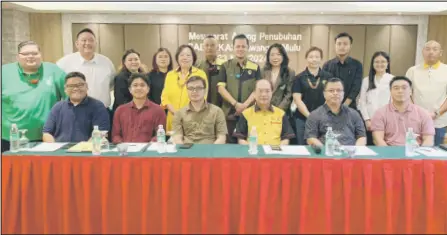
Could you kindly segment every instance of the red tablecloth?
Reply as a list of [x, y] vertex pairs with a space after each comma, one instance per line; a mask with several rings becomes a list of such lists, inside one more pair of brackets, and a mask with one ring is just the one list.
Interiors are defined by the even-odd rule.
[[229, 159], [177, 158], [105, 158], [83, 157], [33, 157], [3, 156], [2, 161], [2, 233], [447, 233], [447, 162], [431, 160], [334, 160], [312, 159]]

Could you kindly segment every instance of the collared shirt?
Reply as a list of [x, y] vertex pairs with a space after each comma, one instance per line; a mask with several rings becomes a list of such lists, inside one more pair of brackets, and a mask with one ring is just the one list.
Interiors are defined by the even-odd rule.
[[325, 137], [327, 130], [328, 126], [332, 127], [335, 134], [341, 134], [337, 139], [341, 145], [355, 145], [358, 138], [366, 137], [366, 132], [364, 124], [361, 118], [359, 113], [355, 110], [345, 105], [341, 105], [340, 110], [338, 114], [334, 114], [330, 109], [326, 103], [310, 113], [310, 114], [306, 122], [304, 138], [306, 139], [313, 138], [318, 138], [323, 144], [325, 141]]
[[273, 83], [271, 70], [263, 70], [261, 76], [263, 78], [268, 80], [272, 82], [273, 86], [273, 92], [272, 97], [271, 104], [280, 108], [286, 111], [290, 108], [290, 104], [292, 100], [292, 87], [295, 76], [295, 71], [289, 67], [286, 75], [285, 73], [282, 77], [279, 73], [276, 82]]
[[271, 145], [279, 145], [281, 142], [281, 140], [294, 138], [295, 136], [294, 132], [289, 122], [286, 112], [279, 108], [274, 106], [270, 106], [269, 110], [262, 110], [256, 105], [254, 105], [249, 108], [243, 111], [241, 117], [236, 125], [236, 129], [233, 136], [239, 139], [247, 139], [253, 126], [255, 126], [257, 131], [258, 139], [258, 143], [264, 145], [268, 144]]
[[[438, 111], [446, 99], [447, 97], [447, 65], [439, 62], [431, 67], [425, 64], [420, 64], [412, 67], [407, 71], [406, 76], [412, 81], [413, 93], [413, 99], [414, 103], [425, 109], [429, 112], [433, 112]], [[443, 128], [447, 126], [447, 113], [444, 114], [438, 117], [434, 120], [434, 124], [436, 128]]]
[[107, 107], [109, 107], [111, 103], [110, 91], [113, 86], [113, 79], [115, 75], [115, 68], [111, 60], [105, 56], [97, 53], [96, 52], [92, 60], [87, 61], [81, 56], [79, 52], [69, 54], [60, 59], [56, 64], [63, 69], [67, 74], [71, 72], [80, 72], [85, 75], [88, 86], [88, 94], [89, 96], [99, 100]]
[[52, 109], [43, 129], [43, 133], [49, 133], [54, 137], [56, 142], [75, 142], [88, 141], [93, 130], [93, 126], [98, 125], [100, 131], [109, 131], [110, 127], [110, 119], [109, 114], [102, 102], [87, 96], [82, 102], [75, 106], [69, 99], [58, 102]]
[[361, 87], [363, 75], [363, 68], [361, 62], [351, 57], [346, 58], [343, 64], [341, 62], [338, 57], [335, 58], [328, 61], [324, 64], [323, 69], [324, 70], [332, 74], [333, 78], [334, 77], [340, 78], [343, 82], [344, 86], [344, 96], [343, 103], [349, 97], [352, 101], [349, 107], [356, 109], [357, 108], [356, 101], [357, 97], [359, 94]]
[[377, 110], [372, 119], [371, 126], [372, 131], [384, 131], [384, 140], [388, 145], [395, 146], [401, 146], [405, 145], [405, 139], [406, 131], [411, 127], [414, 133], [419, 135], [417, 138], [418, 143], [421, 144], [423, 135], [434, 135], [435, 133], [433, 122], [426, 110], [414, 104], [410, 103], [409, 104], [403, 113], [399, 112], [392, 103], [390, 103]]
[[181, 109], [175, 114], [173, 122], [173, 130], [176, 135], [182, 135], [185, 143], [213, 144], [219, 135], [226, 135], [228, 132], [225, 117], [223, 111], [218, 107], [212, 104], [205, 102], [200, 111], [195, 111], [191, 104]]
[[[29, 75], [25, 75], [19, 64], [16, 62], [2, 65], [2, 80], [1, 93], [2, 103], [1, 107], [2, 115], [2, 139], [9, 141], [10, 135], [10, 128], [13, 123], [17, 124], [19, 129], [27, 129], [26, 135], [29, 140], [33, 141], [42, 139], [42, 129], [53, 105], [66, 97], [64, 89], [65, 77], [65, 72], [55, 64], [47, 62], [42, 62], [41, 66], [36, 74]], [[32, 83], [29, 79], [39, 79], [36, 84]]]
[[[218, 75], [219, 79], [217, 86], [224, 86], [233, 98], [242, 103], [246, 101], [254, 90], [255, 84], [257, 80], [261, 79], [261, 73], [259, 65], [247, 59], [243, 62], [243, 66], [241, 66], [237, 59], [235, 58], [229, 60], [222, 65]], [[235, 114], [235, 109], [232, 104], [229, 103], [225, 100], [223, 100], [222, 110], [226, 116]]]
[[218, 58], [217, 57], [213, 63], [210, 63], [207, 59], [203, 60], [198, 63], [197, 67], [203, 70], [207, 75], [209, 81], [207, 82], [210, 84], [208, 92], [208, 96], [207, 100], [210, 104], [211, 103], [220, 107], [222, 104], [222, 98], [217, 89], [217, 85], [219, 81], [219, 72], [221, 69], [222, 65], [225, 61], [221, 59]]
[[[170, 71], [166, 76], [165, 86], [162, 92], [161, 101], [161, 106], [165, 108], [169, 104], [173, 106], [177, 110], [178, 110], [188, 105], [190, 101], [186, 87], [186, 81], [190, 78], [194, 76], [198, 76], [204, 78], [206, 82], [206, 87], [209, 88], [208, 80], [204, 71], [200, 69], [195, 67], [191, 67], [190, 72], [186, 79], [183, 81], [180, 80], [181, 72], [179, 69]], [[166, 126], [166, 131], [172, 131], [172, 122], [173, 116], [171, 112], [168, 112]], [[205, 99], [207, 99], [207, 95], [205, 95]], [[207, 90], [205, 94], [209, 93], [207, 92]]]
[[133, 101], [123, 105], [119, 106], [114, 115], [112, 133], [112, 139], [113, 143], [130, 142], [144, 143], [149, 142], [155, 137], [159, 125], [163, 125], [165, 128], [166, 120], [166, 115], [163, 109], [158, 105], [148, 100], [147, 100], [141, 109], [138, 109]]
[[[325, 103], [325, 99], [323, 94], [324, 86], [328, 79], [332, 77], [331, 74], [321, 69], [320, 68], [316, 77], [306, 68], [304, 71], [297, 75], [295, 79], [293, 84], [292, 93], [301, 93], [301, 98], [303, 102], [306, 106], [309, 112], [311, 112], [319, 107]], [[302, 120], [306, 120], [305, 116], [298, 110], [294, 113], [296, 117]]]
[[167, 73], [165, 73], [158, 71], [152, 71], [148, 74], [148, 78], [151, 84], [150, 90], [148, 96], [149, 99], [153, 102], [159, 105], [161, 104], [161, 97], [164, 86]]
[[390, 95], [390, 82], [394, 76], [388, 73], [385, 73], [380, 80], [374, 79], [374, 83], [376, 87], [375, 89], [368, 90], [369, 86], [369, 77], [365, 77], [363, 80], [359, 100], [358, 109], [361, 113], [364, 120], [370, 120], [378, 109], [389, 103], [391, 98]]

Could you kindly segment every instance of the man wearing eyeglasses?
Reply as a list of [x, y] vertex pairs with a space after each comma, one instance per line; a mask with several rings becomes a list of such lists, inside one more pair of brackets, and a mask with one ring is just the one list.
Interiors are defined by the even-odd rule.
[[325, 139], [325, 135], [328, 127], [332, 127], [334, 133], [339, 135], [337, 139], [341, 145], [353, 145], [362, 146], [366, 145], [366, 130], [362, 119], [357, 111], [342, 103], [344, 98], [344, 88], [342, 80], [338, 78], [331, 78], [324, 84], [324, 97], [327, 102], [315, 110], [311, 112], [306, 122], [304, 137], [309, 145], [323, 146]]
[[225, 61], [217, 57], [217, 51], [218, 43], [214, 36], [210, 35], [204, 39], [202, 46], [205, 54], [205, 59], [199, 62], [197, 67], [201, 69], [206, 72], [208, 80], [209, 86], [207, 100], [208, 102], [220, 107], [222, 106], [222, 98], [218, 92], [217, 87], [219, 80], [218, 75], [222, 65]]
[[44, 127], [43, 128], [43, 135], [42, 137], [44, 142], [75, 142], [88, 141], [90, 138], [93, 130], [93, 126], [99, 126], [99, 130], [104, 131], [109, 131], [110, 127], [110, 120], [108, 112], [102, 102], [94, 98], [87, 96], [88, 84], [87, 86], [85, 75], [79, 72], [71, 72], [65, 76], [65, 91], [69, 98], [59, 102], [52, 108]]
[[55, 64], [47, 62], [42, 62], [41, 54], [38, 44], [33, 41], [23, 41], [18, 46], [17, 62], [2, 65], [2, 129], [1, 152], [8, 151], [10, 146], [10, 129], [12, 124], [16, 124], [20, 130], [27, 129], [26, 136], [30, 141], [41, 141], [42, 136], [41, 133], [46, 119], [53, 105], [66, 96], [64, 89], [64, 82], [65, 72]]
[[225, 144], [226, 141], [227, 129], [225, 117], [223, 111], [218, 107], [205, 101], [204, 100], [206, 88], [206, 83], [203, 77], [193, 76], [186, 83], [187, 90], [190, 101], [189, 105], [181, 109], [175, 113], [173, 121], [174, 140], [176, 144], [190, 143], [209, 144]]

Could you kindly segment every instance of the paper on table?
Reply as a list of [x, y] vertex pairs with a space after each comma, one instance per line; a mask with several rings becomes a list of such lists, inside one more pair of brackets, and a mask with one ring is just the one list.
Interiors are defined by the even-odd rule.
[[152, 142], [151, 144], [150, 142], [150, 145], [147, 149], [146, 151], [157, 151], [157, 143], [156, 142]]
[[271, 154], [290, 155], [302, 155], [300, 156], [306, 155], [310, 155], [310, 153], [305, 146], [294, 146], [288, 145], [284, 146], [280, 146], [282, 150], [283, 151], [272, 150], [270, 145], [263, 145], [263, 149], [265, 154]]
[[417, 152], [422, 154], [426, 156], [433, 157], [447, 157], [447, 152], [441, 149], [431, 148], [425, 147], [421, 147], [416, 150]]
[[[148, 143], [123, 143], [128, 145], [127, 152], [141, 152], [144, 148], [145, 147], [146, 147]], [[117, 147], [110, 150], [113, 152], [118, 152], [118, 151]]]
[[[378, 154], [371, 149], [366, 146], [355, 146], [356, 150], [355, 155], [358, 156], [374, 156]], [[345, 146], [348, 147], [354, 147], [352, 146]]]
[[50, 152], [55, 151], [59, 149], [69, 143], [41, 143], [29, 149], [28, 151], [37, 152]]

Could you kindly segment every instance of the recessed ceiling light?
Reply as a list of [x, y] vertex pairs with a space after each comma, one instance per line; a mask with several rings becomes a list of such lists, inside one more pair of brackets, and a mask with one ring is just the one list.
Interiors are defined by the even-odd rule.
[[247, 15], [249, 13], [245, 12], [244, 11], [244, 15]]
[[400, 12], [396, 13], [399, 15], [402, 15], [402, 13]]
[[320, 14], [324, 14], [324, 12], [320, 12]]

